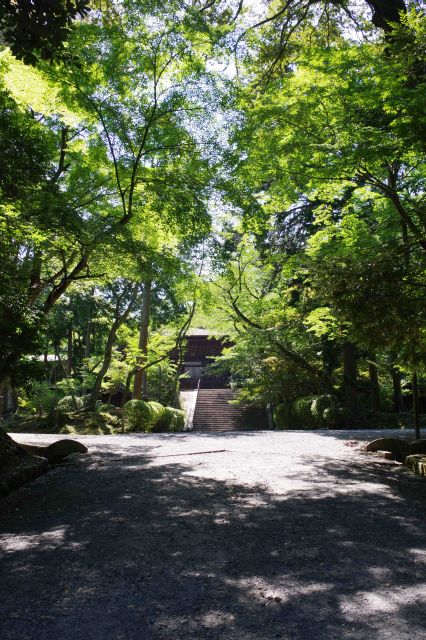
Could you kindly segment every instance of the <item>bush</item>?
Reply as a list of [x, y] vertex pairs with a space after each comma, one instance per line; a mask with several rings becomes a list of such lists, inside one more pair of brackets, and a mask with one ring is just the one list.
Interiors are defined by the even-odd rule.
[[341, 408], [337, 406], [337, 399], [331, 395], [322, 395], [318, 396], [312, 396], [300, 397], [293, 401], [287, 399], [274, 407], [273, 414], [275, 427], [278, 429], [311, 429], [321, 427], [334, 427], [336, 422], [341, 414]]
[[338, 402], [336, 397], [330, 394], [321, 395], [314, 397], [311, 406], [311, 411], [313, 416], [318, 423], [321, 424], [327, 425], [327, 420], [324, 416], [324, 412], [328, 409], [337, 406]]
[[291, 429], [295, 427], [292, 423], [292, 401], [284, 401], [276, 406], [274, 406], [273, 412], [273, 416], [275, 427], [280, 430]]
[[76, 378], [68, 377], [70, 378], [64, 378], [56, 383], [56, 387], [66, 396], [76, 396], [81, 390], [81, 381]]
[[[86, 394], [79, 397], [82, 401], [83, 405], [83, 409], [85, 409], [85, 410], [89, 408], [89, 404], [91, 400], [91, 396], [90, 394]], [[100, 406], [100, 402], [98, 401], [97, 400], [96, 407]]]
[[153, 429], [154, 432], [167, 432], [171, 430], [172, 423], [174, 418], [174, 412], [173, 408], [167, 407], [163, 407], [163, 412], [161, 417], [159, 421], [155, 425]]
[[323, 413], [323, 419], [324, 425], [330, 428], [340, 428], [344, 426], [346, 421], [350, 416], [350, 411], [341, 406], [332, 406], [325, 409]]
[[82, 399], [76, 396], [69, 395], [64, 397], [60, 399], [56, 407], [59, 412], [64, 413], [68, 413], [76, 411], [83, 409], [84, 404]]
[[160, 403], [153, 401], [148, 402], [152, 412], [152, 426], [155, 427], [161, 420], [164, 414], [164, 410], [165, 408]]
[[295, 427], [311, 429], [319, 426], [319, 422], [312, 412], [312, 404], [316, 397], [308, 396], [304, 397], [298, 398], [293, 402], [292, 411]]
[[128, 431], [137, 431], [148, 432], [152, 431], [154, 420], [153, 410], [149, 403], [142, 400], [136, 400], [132, 399], [125, 404], [123, 410], [124, 428]]
[[116, 409], [120, 409], [114, 405], [110, 404], [101, 404], [98, 408], [97, 406], [97, 411], [100, 413], [112, 413], [112, 414], [118, 410]]
[[178, 431], [182, 431], [185, 423], [185, 415], [183, 411], [170, 407], [165, 407], [159, 403], [151, 401], [147, 402], [140, 400], [131, 400], [124, 405], [124, 420], [125, 430], [132, 431], [157, 432]]
[[47, 382], [38, 382], [36, 381], [32, 383], [30, 391], [28, 394], [28, 401], [25, 406], [39, 415], [47, 414], [51, 412], [56, 406], [60, 397], [59, 392], [51, 387]]
[[370, 411], [368, 414], [368, 426], [374, 428], [393, 429], [400, 428], [404, 423], [400, 415], [396, 413], [391, 413], [380, 411]]
[[170, 407], [166, 407], [171, 411], [173, 415], [170, 427], [170, 431], [178, 432], [183, 430], [185, 425], [185, 415], [184, 411]]

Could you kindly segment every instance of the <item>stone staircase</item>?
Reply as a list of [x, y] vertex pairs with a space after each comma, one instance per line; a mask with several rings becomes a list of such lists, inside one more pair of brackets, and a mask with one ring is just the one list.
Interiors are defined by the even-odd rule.
[[199, 388], [192, 426], [193, 431], [225, 432], [230, 431], [260, 430], [268, 429], [266, 412], [259, 409], [242, 405], [236, 405], [230, 404], [230, 401], [235, 399], [235, 394], [230, 388]]

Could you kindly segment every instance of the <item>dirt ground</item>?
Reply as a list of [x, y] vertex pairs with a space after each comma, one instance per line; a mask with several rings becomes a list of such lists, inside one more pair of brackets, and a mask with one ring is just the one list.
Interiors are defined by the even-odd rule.
[[[203, 640], [209, 638], [220, 640], [426, 640], [426, 480], [412, 476], [400, 466], [381, 462], [359, 450], [359, 441], [373, 438], [373, 432], [298, 431], [214, 434], [127, 435], [78, 437], [89, 449], [89, 455], [74, 459], [0, 500], [0, 639], [5, 640]], [[47, 444], [59, 438], [55, 435], [31, 436], [22, 434], [14, 436], [18, 441]]]

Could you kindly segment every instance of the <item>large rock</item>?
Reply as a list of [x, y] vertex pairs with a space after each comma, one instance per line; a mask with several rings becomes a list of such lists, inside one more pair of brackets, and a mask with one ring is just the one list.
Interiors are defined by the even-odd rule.
[[365, 451], [369, 452], [386, 451], [391, 452], [398, 459], [404, 461], [406, 456], [410, 454], [411, 452], [409, 443], [403, 440], [396, 438], [389, 437], [387, 438], [379, 438], [368, 443], [365, 447]]
[[69, 439], [61, 439], [48, 446], [39, 446], [24, 444], [19, 445], [33, 455], [39, 456], [47, 459], [50, 464], [56, 464], [66, 457], [71, 454], [79, 453], [83, 454], [88, 452], [87, 447], [77, 441]]

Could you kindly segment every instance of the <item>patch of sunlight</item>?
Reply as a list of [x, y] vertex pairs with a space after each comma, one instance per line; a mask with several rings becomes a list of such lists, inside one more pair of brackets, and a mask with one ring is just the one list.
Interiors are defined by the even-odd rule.
[[410, 548], [409, 550], [408, 548], [408, 553], [412, 554], [415, 558], [417, 563], [418, 562], [426, 562], [426, 550], [424, 549], [414, 548]]
[[223, 612], [211, 611], [205, 613], [198, 617], [198, 622], [201, 626], [206, 627], [211, 629], [217, 627], [221, 626], [224, 624], [232, 624], [235, 620], [235, 616], [232, 614]]
[[332, 586], [328, 583], [317, 583], [309, 585], [304, 584], [299, 587], [293, 584], [285, 588], [258, 576], [254, 576], [249, 578], [233, 579], [229, 578], [225, 580], [226, 584], [238, 589], [243, 593], [246, 598], [263, 603], [267, 601], [273, 604], [285, 603], [295, 599], [295, 598], [329, 591]]
[[53, 549], [63, 545], [65, 537], [67, 531], [67, 527], [58, 527], [58, 528], [38, 534], [28, 535], [19, 535], [15, 534], [5, 535], [0, 540], [0, 548], [6, 553], [13, 553], [30, 549], [37, 550], [44, 550]]
[[340, 608], [342, 612], [348, 616], [352, 616], [357, 617], [361, 608], [364, 616], [374, 616], [380, 613], [388, 614], [397, 612], [401, 607], [405, 607], [409, 601], [415, 601], [419, 604], [422, 603], [426, 604], [426, 583], [419, 583], [414, 586], [405, 588], [399, 587], [392, 588], [389, 583], [383, 582], [381, 591], [376, 590], [372, 591], [362, 591], [358, 592], [352, 596], [343, 596], [340, 601]]
[[25, 108], [30, 107], [36, 112], [46, 116], [59, 115], [63, 123], [70, 126], [77, 126], [84, 116], [79, 107], [72, 110], [66, 105], [60, 94], [60, 85], [54, 81], [45, 73], [18, 60], [6, 49], [1, 53], [0, 58], [6, 67], [3, 78], [7, 88], [16, 102]]

